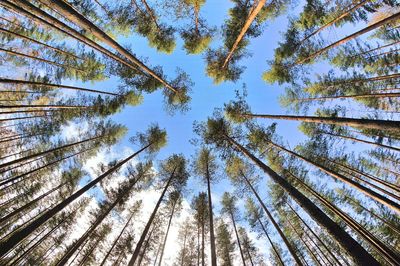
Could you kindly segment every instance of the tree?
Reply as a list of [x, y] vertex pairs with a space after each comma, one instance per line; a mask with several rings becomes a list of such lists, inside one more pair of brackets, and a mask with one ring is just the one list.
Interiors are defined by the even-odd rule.
[[211, 191], [211, 183], [215, 178], [216, 173], [217, 169], [216, 159], [209, 149], [202, 148], [199, 152], [197, 159], [195, 163], [195, 173], [203, 177], [207, 183], [208, 207], [208, 211], [210, 230], [210, 239], [211, 259], [212, 265], [215, 266], [216, 264], [216, 252], [214, 230], [214, 224], [213, 211]]
[[227, 224], [222, 221], [221, 220], [219, 224], [217, 227], [217, 242], [216, 244], [218, 257], [221, 266], [229, 266], [233, 265], [233, 253], [235, 249], [235, 242], [233, 242], [231, 235], [231, 233]]

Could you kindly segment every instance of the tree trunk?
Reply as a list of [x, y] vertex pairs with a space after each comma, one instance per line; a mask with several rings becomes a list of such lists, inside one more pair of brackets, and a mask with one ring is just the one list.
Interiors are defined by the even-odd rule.
[[89, 89], [84, 88], [80, 87], [66, 85], [49, 83], [31, 81], [21, 80], [12, 79], [0, 78], [0, 83], [9, 84], [23, 85], [42, 86], [50, 88], [61, 88], [79, 91], [91, 92], [115, 96], [119, 96], [119, 94], [104, 91]]
[[387, 24], [392, 21], [394, 21], [400, 18], [400, 12], [398, 12], [369, 26], [366, 27], [352, 34], [321, 49], [315, 52], [303, 59], [298, 60], [294, 63], [297, 65], [302, 64], [320, 55], [329, 50], [339, 46], [352, 40], [359, 36], [375, 29], [379, 27]]
[[206, 175], [207, 183], [208, 200], [209, 214], [210, 232], [210, 236], [211, 256], [211, 264], [212, 266], [216, 266], [217, 264], [216, 248], [215, 243], [214, 227], [213, 218], [213, 208], [212, 203], [210, 175], [208, 167], [208, 163], [207, 165], [207, 177]]
[[83, 108], [85, 109], [89, 107], [90, 106], [84, 106], [66, 105], [53, 105], [49, 104], [47, 105], [0, 105], [0, 109], [9, 109], [28, 108], [48, 108], [67, 109], [77, 109]]
[[280, 254], [277, 250], [268, 233], [262, 222], [259, 217], [257, 219], [264, 233], [267, 237], [268, 240], [272, 247], [274, 251], [274, 252], [278, 258], [279, 262], [280, 262], [281, 266], [285, 266], [285, 265], [282, 259]]
[[70, 196], [62, 201], [50, 210], [45, 212], [38, 218], [30, 223], [26, 227], [22, 228], [7, 239], [7, 241], [0, 243], [0, 258], [6, 253], [13, 248], [35, 230], [46, 222], [55, 215], [62, 210], [72, 202], [78, 198], [87, 191], [93, 187], [109, 175], [117, 171], [121, 166], [140, 153], [149, 147], [152, 144], [148, 144], [141, 149], [125, 159], [121, 161], [101, 175], [87, 184]]
[[244, 155], [252, 161], [268, 175], [290, 195], [294, 198], [315, 221], [328, 231], [339, 244], [339, 245], [343, 247], [354, 260], [355, 264], [363, 265], [380, 265], [373, 256], [372, 256], [356, 241], [344, 230], [332, 220], [309, 199], [294, 187], [285, 179], [280, 176], [270, 168], [252, 154], [245, 148], [228, 136], [226, 136], [230, 144], [235, 147]]
[[16, 209], [4, 216], [0, 218], [0, 224], [4, 223], [5, 222], [9, 219], [20, 213], [25, 210], [29, 208], [36, 203], [45, 197], [49, 195], [55, 191], [59, 189], [63, 186], [69, 182], [65, 182], [44, 193], [38, 197], [32, 200], [28, 203]]
[[78, 240], [73, 243], [73, 245], [69, 246], [69, 247], [62, 257], [56, 264], [58, 266], [62, 266], [66, 264], [70, 258], [83, 242], [87, 239], [89, 239], [90, 236], [107, 216], [115, 207], [117, 205], [123, 202], [124, 198], [132, 189], [136, 184], [142, 177], [142, 175], [141, 175], [136, 178], [135, 176], [133, 180], [129, 180], [130, 184], [125, 190], [120, 192], [120, 193], [113, 203], [108, 206], [106, 210], [100, 213], [97, 217], [95, 221]]
[[351, 13], [357, 9], [361, 7], [369, 2], [369, 0], [362, 0], [361, 2], [354, 6], [349, 8], [348, 10], [336, 18], [332, 20], [316, 30], [306, 37], [299, 43], [298, 47], [300, 46], [307, 40], [313, 36], [314, 36], [323, 30], [331, 26], [342, 19], [343, 18], [347, 16]]
[[322, 97], [303, 98], [295, 100], [298, 102], [315, 101], [321, 101], [339, 99], [345, 99], [349, 98], [354, 99], [373, 98], [396, 98], [400, 97], [400, 93], [396, 92], [392, 92], [394, 93], [381, 93], [367, 94], [347, 95], [332, 96]]
[[128, 225], [134, 216], [134, 213], [132, 213], [122, 229], [120, 233], [114, 241], [112, 245], [108, 251], [106, 255], [103, 259], [100, 265], [101, 266], [103, 266], [107, 259], [110, 255], [113, 249], [123, 234]]
[[150, 15], [151, 19], [156, 26], [158, 32], [160, 32], [160, 27], [157, 21], [157, 19], [155, 15], [154, 16], [154, 11], [151, 9], [146, 0], [141, 0], [141, 1], [145, 6], [147, 13]]
[[315, 254], [315, 253], [308, 245], [301, 235], [296, 229], [290, 221], [291, 220], [286, 218], [286, 220], [289, 224], [291, 229], [294, 231], [298, 238], [303, 244], [306, 248], [308, 252], [316, 263], [320, 266], [322, 266], [322, 265], [319, 261]]
[[176, 168], [174, 168], [174, 169], [168, 180], [166, 185], [162, 192], [162, 193], [150, 217], [138, 242], [131, 258], [128, 264], [129, 266], [133, 266], [139, 255], [141, 248], [152, 223], [155, 217], [159, 207], [165, 195], [174, 176]]
[[292, 211], [298, 218], [307, 228], [317, 240], [321, 243], [324, 248], [328, 253], [335, 261], [338, 265], [342, 265], [336, 257], [330, 250], [326, 245], [319, 237], [311, 228], [301, 217], [288, 202], [286, 202], [288, 206], [289, 206]]
[[151, 238], [155, 228], [154, 225], [152, 229], [149, 234], [149, 235], [146, 240], [143, 250], [141, 254], [138, 262], [138, 266], [141, 266], [142, 261], [144, 257], [148, 246]]
[[323, 131], [320, 131], [320, 133], [328, 135], [345, 139], [351, 140], [356, 142], [363, 143], [379, 147], [392, 150], [395, 151], [400, 152], [400, 148], [390, 146], [374, 142], [364, 140], [349, 136], [335, 134]]
[[400, 261], [399, 256], [378, 239], [361, 225], [348, 215], [327, 200], [318, 193], [299, 178], [289, 172], [291, 176], [301, 183], [307, 190], [321, 202], [336, 215], [340, 218], [352, 229], [368, 242], [371, 246], [375, 248], [378, 253], [389, 262], [396, 265], [397, 261]]
[[185, 264], [182, 263], [184, 263], [184, 259], [186, 254], [185, 255], [186, 250], [186, 246], [187, 232], [187, 226], [185, 229], [184, 240], [181, 259], [181, 264], [180, 264], [181, 266]]
[[87, 18], [80, 14], [65, 2], [58, 0], [42, 0], [40, 1], [46, 3], [50, 6], [59, 12], [65, 17], [83, 29], [89, 32], [94, 36], [114, 49], [127, 58], [133, 63], [139, 67], [144, 71], [153, 77], [161, 83], [167, 88], [176, 93], [178, 91], [169, 84], [161, 77], [157, 75], [154, 71], [150, 69], [127, 50], [118, 43], [99, 28], [87, 19]]
[[242, 248], [239, 237], [236, 226], [236, 224], [233, 213], [231, 212], [230, 211], [230, 216], [234, 229], [234, 230], [236, 237], [239, 248], [240, 253], [243, 265], [246, 266], [245, 259], [243, 253]]
[[39, 41], [24, 35], [10, 31], [4, 28], [0, 27], [0, 32], [14, 36], [20, 39], [26, 40], [32, 43], [38, 44], [45, 47], [50, 49], [56, 52], [61, 53], [65, 55], [73, 57], [76, 59], [78, 59], [83, 60], [83, 59], [69, 52], [63, 50], [56, 47], [51, 46], [43, 42], [41, 42]]
[[61, 146], [48, 150], [34, 154], [26, 156], [26, 157], [16, 159], [12, 161], [7, 162], [2, 164], [0, 164], [0, 169], [13, 165], [17, 163], [31, 159], [37, 157], [48, 154], [53, 152], [71, 147], [87, 142], [94, 140], [96, 140], [104, 137], [106, 135], [100, 135], [102, 136], [98, 136], [90, 138], [80, 141], [68, 144]]
[[[248, 179], [241, 170], [241, 175], [253, 193], [256, 197], [259, 203], [262, 207], [264, 211], [267, 215], [269, 219], [272, 223], [274, 227], [279, 234], [296, 263], [297, 265], [301, 266], [303, 265], [300, 259], [297, 255], [295, 250], [280, 228], [280, 227], [262, 200], [258, 193]], [[270, 240], [266, 230], [265, 231], [264, 227], [259, 219], [259, 222], [267, 235], [272, 245], [272, 241]], [[283, 261], [282, 261], [280, 256], [278, 255], [282, 263], [282, 265], [284, 265]], [[273, 246], [276, 253], [278, 254], [278, 253], [274, 246]]]
[[0, 47], [0, 52], [3, 52], [7, 54], [17, 56], [39, 61], [44, 63], [52, 65], [66, 69], [72, 69], [76, 71], [81, 73], [85, 73], [85, 71], [81, 69], [76, 68], [76, 67], [70, 65], [66, 65], [62, 64], [52, 61], [42, 58], [37, 57], [30, 55], [21, 53], [14, 51], [1, 48]]
[[27, 119], [42, 118], [52, 116], [50, 115], [41, 115], [37, 116], [33, 116], [21, 117], [8, 118], [4, 119], [0, 119], [0, 123], [9, 122], [9, 121], [22, 120]]
[[299, 154], [285, 148], [270, 141], [269, 142], [271, 145], [283, 151], [287, 152], [287, 153], [300, 159], [303, 161], [308, 163], [334, 178], [340, 180], [345, 183], [357, 189], [361, 192], [397, 212], [400, 213], [400, 205], [395, 202], [368, 188], [341, 174], [334, 172], [326, 167], [322, 165], [308, 159]]
[[249, 118], [263, 118], [270, 119], [289, 120], [307, 122], [315, 123], [330, 124], [342, 126], [348, 126], [365, 129], [390, 130], [396, 132], [400, 132], [400, 121], [390, 120], [366, 119], [349, 118], [341, 117], [327, 117], [305, 116], [283, 115], [276, 115], [254, 114], [242, 114], [242, 116]]
[[205, 266], [205, 224], [203, 219], [201, 226], [201, 258], [202, 266]]
[[167, 228], [166, 232], [162, 246], [159, 262], [159, 264], [157, 265], [161, 266], [162, 261], [166, 244], [166, 243], [168, 236], [171, 224], [172, 219], [174, 214], [176, 204], [178, 200], [178, 199], [174, 201], [171, 213], [169, 219]]
[[[31, 174], [50, 166], [58, 163], [62, 161], [81, 154], [90, 150], [94, 148], [89, 148], [70, 155], [65, 157], [61, 158], [49, 163], [42, 166], [21, 174], [5, 180], [4, 179], [1, 183], [0, 181], [0, 186], [2, 186], [12, 182], [23, 177]], [[18, 183], [23, 180], [20, 180], [14, 183], [9, 186], [2, 188], [1, 190], [7, 189], [9, 187]]]
[[139, 70], [142, 73], [146, 75], [142, 70], [140, 70], [134, 65], [130, 62], [116, 55], [110, 51], [101, 46], [94, 41], [88, 38], [72, 28], [33, 5], [25, 0], [9, 0], [4, 0], [0, 3], [6, 7], [33, 20], [40, 25], [44, 25], [52, 29], [56, 28], [55, 29], [72, 38], [83, 43], [122, 64], [135, 71]]
[[229, 52], [226, 58], [222, 67], [222, 69], [226, 67], [233, 54], [237, 48], [238, 45], [243, 38], [249, 28], [254, 20], [265, 4], [267, 0], [258, 0], [257, 6], [253, 9], [251, 11], [246, 21], [241, 30]]
[[384, 45], [368, 50], [351, 56], [349, 57], [352, 58], [356, 57], [369, 53], [374, 52], [374, 51], [389, 47], [393, 45], [396, 45], [400, 43], [400, 41], [397, 41]]

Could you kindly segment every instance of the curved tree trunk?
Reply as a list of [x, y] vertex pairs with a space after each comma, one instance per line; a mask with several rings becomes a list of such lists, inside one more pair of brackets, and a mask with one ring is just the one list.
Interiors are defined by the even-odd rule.
[[0, 257], [1, 257], [16, 246], [19, 243], [34, 231], [67, 206], [101, 181], [106, 177], [115, 172], [124, 164], [143, 151], [148, 148], [152, 144], [148, 144], [138, 151], [134, 153], [125, 159], [121, 161], [101, 175], [87, 184], [70, 196], [58, 204], [48, 211], [45, 212], [39, 217], [23, 228], [22, 228], [16, 232], [5, 241], [0, 243]]
[[268, 175], [290, 195], [300, 204], [304, 209], [319, 225], [327, 230], [333, 237], [346, 251], [352, 258], [356, 264], [363, 265], [377, 266], [380, 265], [372, 255], [371, 255], [356, 241], [344, 230], [332, 220], [309, 199], [294, 187], [285, 179], [280, 176], [270, 168], [252, 154], [245, 148], [228, 136], [225, 136], [230, 144], [235, 147], [244, 155], [252, 161]]

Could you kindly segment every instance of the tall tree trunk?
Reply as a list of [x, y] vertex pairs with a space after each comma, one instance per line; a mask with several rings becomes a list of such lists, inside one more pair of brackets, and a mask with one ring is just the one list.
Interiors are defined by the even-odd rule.
[[243, 265], [246, 266], [245, 260], [241, 244], [237, 230], [236, 225], [236, 224], [233, 213], [231, 212], [230, 211], [230, 216], [234, 229], [235, 234], [237, 241], [241, 257]]
[[384, 45], [368, 50], [351, 56], [349, 57], [352, 58], [356, 57], [369, 53], [374, 52], [374, 51], [389, 47], [393, 45], [396, 45], [400, 43], [400, 41], [394, 41], [394, 42]]
[[316, 256], [314, 251], [311, 249], [303, 238], [302, 236], [296, 229], [290, 221], [291, 220], [286, 218], [286, 222], [290, 225], [290, 227], [293, 231], [297, 237], [303, 244], [306, 248], [308, 252], [311, 256], [315, 263], [316, 262], [319, 266], [323, 266], [322, 265], [319, 261], [319, 260]]
[[72, 154], [61, 158], [51, 162], [39, 167], [29, 171], [13, 177], [8, 179], [3, 180], [0, 182], [0, 186], [2, 186], [15, 181], [16, 181], [17, 179], [18, 181], [6, 187], [0, 189], [2, 190], [4, 190], [26, 179], [18, 180], [21, 178], [36, 172], [46, 168], [52, 165], [54, 165], [60, 162], [68, 159], [73, 157], [77, 155], [83, 154], [83, 153], [93, 149], [95, 147], [92, 147]]
[[400, 132], [400, 121], [390, 120], [367, 119], [363, 119], [340, 117], [328, 117], [306, 116], [282, 115], [253, 114], [242, 114], [242, 116], [249, 118], [263, 118], [270, 119], [289, 120], [307, 122], [338, 125], [341, 126], [348, 126], [365, 129], [390, 130], [396, 132]]
[[226, 58], [222, 67], [225, 68], [231, 58], [233, 54], [237, 48], [238, 45], [243, 38], [249, 28], [254, 20], [265, 4], [267, 0], [258, 0], [258, 2], [254, 9], [252, 9], [238, 36], [237, 37]]
[[155, 229], [154, 225], [152, 229], [149, 234], [149, 235], [146, 240], [145, 243], [144, 247], [142, 251], [137, 265], [140, 266], [141, 266], [141, 264], [144, 258], [147, 248], [148, 247], [153, 233]]
[[400, 152], [400, 148], [390, 146], [374, 142], [364, 140], [349, 136], [341, 135], [327, 132], [323, 131], [319, 131], [323, 134], [324, 134], [340, 138], [351, 140], [356, 142], [363, 143], [379, 147], [392, 150], [395, 151]]
[[284, 262], [283, 261], [280, 254], [276, 248], [269, 235], [267, 231], [267, 230], [262, 222], [259, 217], [257, 219], [265, 235], [266, 235], [269, 242], [281, 265], [281, 266], [285, 266]]
[[52, 115], [40, 115], [36, 116], [32, 116], [20, 117], [8, 118], [4, 119], [0, 119], [0, 123], [2, 123], [6, 122], [19, 120], [30, 119], [43, 118], [51, 116]]
[[395, 211], [400, 213], [400, 205], [395, 202], [368, 188], [341, 174], [335, 172], [322, 165], [310, 160], [299, 154], [285, 148], [273, 142], [269, 141], [271, 145], [283, 151], [287, 152], [287, 153], [300, 159], [303, 161], [308, 163], [334, 178], [340, 180], [345, 183], [355, 188], [366, 195], [383, 204]]
[[344, 18], [357, 9], [363, 6], [369, 2], [371, 0], [362, 0], [357, 4], [352, 7], [348, 7], [350, 8], [339, 16], [327, 23], [313, 32], [307, 36], [301, 41], [300, 42], [298, 46], [300, 46], [307, 40], [313, 36], [314, 36], [323, 30], [331, 26], [337, 22]]
[[115, 199], [113, 203], [108, 206], [106, 210], [100, 213], [97, 217], [95, 221], [85, 233], [76, 241], [69, 247], [60, 260], [55, 264], [58, 266], [62, 266], [66, 264], [70, 258], [83, 242], [91, 236], [91, 235], [101, 223], [116, 206], [124, 201], [125, 196], [129, 194], [132, 189], [142, 177], [143, 175], [138, 176], [133, 178], [135, 180], [128, 180], [132, 183], [123, 191], [122, 190], [116, 199]]
[[59, 0], [41, 0], [41, 2], [46, 3], [53, 8], [59, 12], [65, 17], [83, 29], [89, 32], [94, 36], [114, 49], [124, 56], [147, 73], [153, 77], [161, 83], [167, 88], [176, 93], [177, 90], [167, 83], [163, 78], [159, 76], [152, 70], [147, 67], [144, 63], [139, 60], [127, 50], [118, 43], [99, 28], [91, 22], [84, 16], [79, 13], [75, 10], [68, 4], [63, 1]]
[[326, 245], [320, 238], [312, 229], [301, 217], [288, 202], [286, 202], [289, 207], [296, 216], [307, 228], [317, 240], [321, 243], [324, 248], [328, 253], [335, 261], [338, 265], [342, 265], [341, 264], [334, 254], [331, 251]]
[[39, 152], [35, 154], [30, 155], [20, 158], [1, 164], [0, 165], [0, 169], [28, 160], [34, 158], [51, 153], [57, 151], [71, 147], [81, 144], [91, 141], [99, 139], [104, 137], [106, 135], [101, 135], [99, 136], [93, 137], [80, 141], [64, 145], [54, 148], [41, 152]]
[[123, 234], [128, 225], [134, 216], [135, 213], [132, 213], [128, 219], [124, 226], [120, 232], [120, 233], [114, 241], [112, 245], [108, 251], [106, 255], [103, 259], [100, 265], [101, 266], [103, 266], [107, 259], [110, 255], [113, 249], [116, 245], [119, 240]]
[[138, 69], [135, 65], [113, 53], [77, 31], [50, 15], [25, 0], [2, 0], [0, 4], [6, 7], [33, 20], [40, 25], [44, 25], [52, 29], [56, 28], [55, 29], [68, 36], [81, 42], [98, 51], [120, 63], [135, 71], [139, 70], [141, 72], [146, 75], [143, 71]]
[[68, 109], [77, 109], [83, 108], [85, 109], [89, 107], [90, 106], [84, 106], [66, 105], [54, 105], [48, 104], [46, 105], [0, 105], [0, 109], [9, 109], [28, 108], [49, 108]]
[[175, 167], [169, 178], [155, 207], [146, 225], [138, 242], [131, 258], [128, 264], [129, 266], [133, 266], [138, 257], [144, 241], [157, 212], [160, 205], [174, 176], [176, 168]]
[[352, 258], [356, 264], [363, 265], [380, 265], [373, 256], [372, 256], [356, 241], [344, 230], [332, 220], [309, 199], [294, 187], [285, 179], [280, 176], [252, 154], [245, 148], [228, 136], [226, 135], [227, 140], [232, 146], [237, 148], [240, 152], [252, 161], [268, 175], [290, 195], [296, 200], [313, 219], [330, 233], [333, 237], [346, 251]]
[[302, 64], [324, 53], [329, 50], [339, 46], [352, 40], [361, 35], [387, 24], [400, 18], [400, 12], [399, 12], [390, 16], [375, 23], [360, 30], [325, 47], [313, 53], [305, 58], [296, 61], [295, 64], [297, 65]]
[[151, 19], [156, 26], [158, 32], [159, 30], [160, 32], [160, 27], [157, 21], [157, 19], [155, 15], [153, 10], [151, 9], [146, 0], [141, 0], [141, 1], [144, 5], [148, 14], [150, 15]]
[[[246, 176], [242, 171], [240, 171], [241, 175], [245, 181], [245, 182], [251, 190], [257, 199], [259, 203], [262, 207], [264, 211], [267, 215], [269, 219], [272, 223], [274, 227], [279, 234], [296, 263], [297, 265], [301, 266], [303, 265], [300, 259], [297, 255], [295, 250], [287, 238], [284, 234], [280, 227], [262, 200], [258, 193], [253, 186]], [[266, 230], [265, 230], [263, 225], [259, 219], [259, 222], [267, 235], [269, 240], [269, 237]], [[278, 255], [282, 263], [282, 265], [284, 265], [283, 261], [282, 261], [280, 256]], [[276, 253], [278, 254], [278, 253], [274, 246], [273, 246]], [[273, 244], [272, 242], [271, 240], [271, 244]]]
[[177, 199], [176, 199], [173, 204], [172, 210], [170, 215], [166, 232], [163, 242], [161, 252], [159, 261], [158, 265], [160, 266], [162, 265], [162, 261], [166, 244], [166, 243], [168, 236], [171, 224], [171, 223], [174, 213], [177, 201], [179, 200]]
[[389, 93], [377, 93], [349, 95], [330, 96], [322, 97], [321, 97], [301, 98], [294, 101], [298, 102], [317, 101], [333, 100], [338, 99], [345, 99], [349, 98], [354, 99], [373, 98], [398, 98], [400, 97], [400, 93], [396, 92], [393, 92]]
[[217, 264], [216, 248], [215, 243], [214, 225], [213, 220], [213, 208], [212, 203], [210, 175], [208, 165], [207, 163], [207, 169], [206, 173], [208, 198], [209, 215], [210, 231], [210, 236], [211, 256], [211, 264], [212, 266], [216, 266]]
[[67, 206], [101, 181], [106, 177], [117, 171], [120, 167], [133, 158], [148, 148], [152, 144], [150, 143], [131, 155], [125, 159], [121, 161], [101, 175], [84, 186], [83, 187], [48, 211], [44, 212], [41, 216], [23, 228], [19, 230], [11, 236], [4, 242], [0, 242], [0, 257], [1, 257], [29, 235], [34, 231]]
[[201, 258], [202, 266], [205, 266], [205, 222], [203, 219], [201, 226]]
[[185, 228], [184, 241], [183, 246], [181, 260], [181, 264], [179, 265], [184, 265], [183, 262], [184, 264], [184, 260], [186, 253], [185, 255], [186, 250], [186, 246], [187, 234], [187, 227]]
[[77, 59], [84, 60], [76, 55], [53, 46], [52, 46], [29, 37], [15, 32], [13, 32], [4, 28], [0, 27], [0, 32], [14, 36], [20, 39], [26, 40], [32, 43], [38, 44], [59, 53], [76, 58]]
[[35, 204], [42, 199], [49, 195], [55, 191], [59, 189], [63, 186], [69, 182], [65, 182], [53, 188], [34, 199], [32, 200], [28, 203], [16, 209], [4, 216], [0, 218], [0, 224], [4, 223], [5, 222], [9, 219], [29, 208]]
[[0, 78], [0, 83], [6, 84], [27, 85], [37, 86], [41, 86], [49, 88], [61, 88], [79, 91], [91, 92], [96, 93], [109, 95], [116, 96], [120, 96], [118, 95], [120, 94], [103, 91], [90, 89], [79, 87], [66, 85], [50, 83], [40, 82], [31, 81], [21, 80], [14, 79]]
[[363, 238], [386, 260], [396, 266], [396, 261], [400, 261], [399, 256], [389, 248], [382, 242], [377, 238], [370, 232], [348, 215], [327, 200], [298, 177], [289, 172], [289, 174], [293, 177], [302, 185], [314, 196], [321, 202], [336, 215], [340, 218], [352, 229]]
[[68, 69], [72, 69], [76, 71], [81, 73], [85, 73], [85, 71], [83, 70], [70, 65], [61, 64], [54, 61], [49, 60], [42, 58], [41, 58], [27, 54], [21, 53], [19, 52], [6, 49], [0, 48], [0, 52], [3, 52], [10, 55], [22, 57], [27, 58], [38, 61], [48, 64], [56, 66], [61, 68]]

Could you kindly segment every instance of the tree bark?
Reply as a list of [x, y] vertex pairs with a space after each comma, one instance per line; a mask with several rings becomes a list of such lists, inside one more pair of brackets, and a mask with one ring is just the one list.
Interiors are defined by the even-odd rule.
[[323, 212], [309, 199], [294, 187], [285, 179], [280, 176], [270, 168], [252, 154], [245, 148], [228, 136], [226, 136], [229, 143], [240, 151], [244, 155], [252, 161], [268, 175], [290, 195], [294, 198], [315, 221], [328, 231], [339, 244], [353, 259], [356, 265], [380, 265], [373, 256], [372, 256], [356, 241], [344, 230]]
[[7, 241], [0, 243], [0, 258], [6, 253], [13, 248], [35, 230], [46, 222], [55, 215], [62, 210], [72, 202], [78, 198], [87, 191], [93, 187], [109, 175], [117, 171], [120, 167], [131, 159], [139, 154], [149, 147], [152, 144], [148, 144], [142, 148], [125, 159], [121, 161], [101, 175], [84, 186], [76, 192], [58, 204], [50, 210], [45, 212], [38, 218], [30, 223], [26, 227], [22, 228], [7, 239]]
[[174, 176], [176, 168], [174, 168], [174, 169], [170, 176], [164, 189], [163, 190], [161, 195], [150, 217], [138, 242], [131, 258], [128, 264], [129, 266], [133, 266], [139, 255], [141, 248], [152, 223], [155, 217], [159, 207], [165, 195]]

